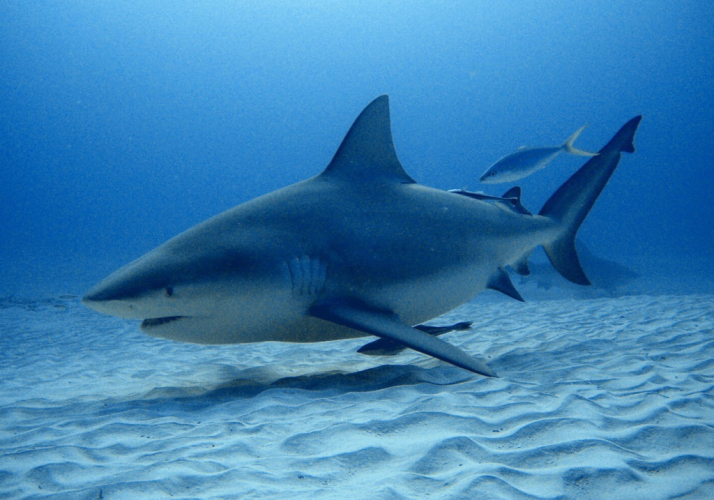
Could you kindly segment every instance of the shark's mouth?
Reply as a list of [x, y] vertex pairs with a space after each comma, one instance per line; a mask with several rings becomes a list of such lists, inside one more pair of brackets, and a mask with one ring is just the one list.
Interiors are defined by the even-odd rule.
[[141, 324], [141, 329], [154, 327], [167, 324], [187, 317], [185, 316], [167, 316], [169, 317], [150, 318], [144, 319]]

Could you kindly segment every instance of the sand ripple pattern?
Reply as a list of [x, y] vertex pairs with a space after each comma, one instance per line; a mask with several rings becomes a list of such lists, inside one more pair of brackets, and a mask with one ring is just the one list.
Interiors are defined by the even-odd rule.
[[0, 498], [25, 499], [423, 499], [714, 499], [714, 295], [692, 295], [528, 302], [474, 302], [450, 314], [444, 321], [475, 320], [474, 330], [446, 335], [449, 341], [487, 358], [502, 378], [484, 379], [410, 351], [396, 358], [375, 359], [354, 353], [363, 340], [307, 345], [269, 343], [239, 346], [196, 346], [151, 339], [140, 334], [135, 324], [95, 315], [71, 299], [32, 304], [5, 304], [0, 307]]

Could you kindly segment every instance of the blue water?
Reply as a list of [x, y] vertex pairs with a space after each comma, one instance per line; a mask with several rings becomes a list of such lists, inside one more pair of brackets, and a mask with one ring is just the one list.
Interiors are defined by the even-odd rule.
[[[16, 282], [84, 277], [88, 284], [201, 220], [254, 197], [318, 173], [329, 161], [350, 124], [365, 105], [381, 93], [390, 94], [394, 140], [405, 170], [419, 182], [439, 188], [483, 189], [477, 178], [492, 162], [520, 146], [558, 145], [582, 124], [591, 123], [576, 144], [583, 149], [598, 149], [628, 119], [640, 113], [646, 116], [636, 141], [637, 154], [626, 158], [580, 233], [596, 253], [611, 258], [630, 255], [681, 257], [709, 264], [714, 262], [712, 167], [714, 52], [714, 6], [706, 3], [514, 1], [494, 2], [266, 1], [185, 2], [113, 1], [40, 2], [6, 1], [0, 5], [0, 257]], [[522, 181], [525, 205], [534, 211], [583, 160], [563, 156], [546, 169]], [[485, 189], [494, 195], [510, 186]]]
[[[714, 482], [713, 366], [714, 167], [714, 3], [664, 1], [465, 0], [439, 1], [316, 0], [312, 1], [1, 0], [0, 15], [0, 498], [286, 498], [334, 498], [341, 485], [358, 498], [602, 498], [710, 498]], [[634, 268], [639, 276], [624, 299], [604, 283], [582, 297], [549, 277], [515, 283], [528, 301], [525, 305], [486, 293], [449, 321], [478, 320], [474, 330], [451, 335], [457, 345], [490, 359], [503, 378], [465, 377], [461, 370], [411, 352], [389, 361], [355, 354], [363, 340], [309, 345], [271, 343], [210, 347], [160, 341], [141, 334], [135, 322], [105, 317], [83, 308], [76, 297], [120, 266], [205, 219], [242, 202], [319, 173], [328, 164], [348, 128], [364, 106], [382, 93], [390, 96], [394, 142], [407, 174], [425, 185], [501, 194], [513, 185], [481, 186], [477, 179], [490, 164], [519, 146], [556, 146], [589, 122], [575, 147], [596, 151], [632, 116], [645, 115], [635, 141], [637, 152], [624, 158], [579, 233], [593, 255]], [[545, 169], [521, 181], [524, 205], [533, 212], [586, 160], [564, 154]]]

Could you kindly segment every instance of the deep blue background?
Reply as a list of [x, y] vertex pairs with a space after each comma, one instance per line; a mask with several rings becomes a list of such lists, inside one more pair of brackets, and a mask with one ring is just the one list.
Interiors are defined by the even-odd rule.
[[[482, 189], [477, 178], [494, 160], [520, 146], [556, 146], [584, 123], [591, 123], [575, 146], [598, 150], [625, 121], [638, 113], [645, 116], [636, 141], [637, 153], [626, 157], [580, 232], [595, 252], [607, 257], [645, 256], [652, 263], [675, 257], [708, 272], [714, 262], [713, 165], [714, 4], [709, 2], [516, 0], [506, 1], [205, 1], [44, 1], [4, 0], [0, 5], [0, 247], [2, 294], [13, 293], [24, 284], [58, 282], [72, 292], [204, 219], [248, 199], [316, 174], [328, 163], [353, 119], [376, 95], [390, 94], [395, 145], [407, 172], [419, 182], [436, 187]], [[534, 211], [584, 159], [561, 156], [545, 170], [523, 181], [524, 204]], [[487, 187], [487, 191], [498, 195], [510, 185]]]

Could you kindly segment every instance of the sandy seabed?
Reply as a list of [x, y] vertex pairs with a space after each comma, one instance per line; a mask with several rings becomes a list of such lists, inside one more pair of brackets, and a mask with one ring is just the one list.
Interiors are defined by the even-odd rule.
[[411, 351], [395, 357], [366, 357], [354, 352], [370, 338], [309, 345], [270, 343], [229, 346], [199, 346], [152, 339], [141, 334], [136, 323], [96, 315], [71, 297], [42, 301], [5, 300], [0, 306], [0, 498], [25, 499], [332, 499], [709, 499], [714, 498], [714, 294], [542, 301], [525, 303], [477, 300], [432, 323], [474, 320], [473, 330], [447, 334], [444, 339], [488, 360], [501, 378], [486, 379]]

